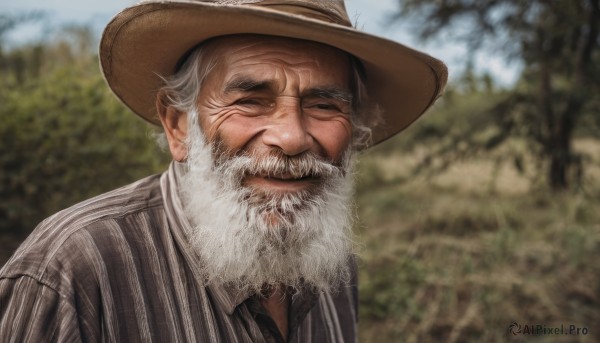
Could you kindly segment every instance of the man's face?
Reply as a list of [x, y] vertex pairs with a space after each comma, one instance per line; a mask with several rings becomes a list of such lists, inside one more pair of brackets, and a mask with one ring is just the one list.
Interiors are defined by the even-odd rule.
[[[346, 55], [332, 48], [308, 42], [253, 36], [218, 38], [203, 46], [204, 58], [217, 61], [202, 84], [196, 107], [188, 118], [198, 118], [199, 124], [192, 120], [174, 132], [186, 133], [186, 155], [177, 155], [177, 140], [169, 139], [174, 158], [185, 156], [186, 170], [181, 179], [182, 203], [190, 225], [190, 242], [203, 261], [202, 272], [209, 282], [232, 283], [245, 290], [282, 283], [297, 289], [306, 284], [325, 291], [348, 277], [347, 261], [352, 249], [352, 177], [351, 128], [350, 117], [352, 99], [349, 90], [350, 64]], [[170, 124], [170, 120], [163, 118], [163, 123]]]
[[[259, 156], [270, 154], [275, 151], [290, 157], [311, 153], [327, 161], [338, 164], [349, 146], [352, 129], [350, 120], [351, 98], [349, 87], [349, 76], [350, 66], [348, 56], [330, 47], [310, 42], [271, 37], [238, 36], [222, 38], [212, 44], [210, 53], [220, 57], [202, 86], [198, 101], [199, 120], [204, 135], [210, 143], [218, 148], [217, 160], [240, 154]], [[256, 191], [271, 194], [293, 193], [308, 190], [319, 182], [311, 177], [299, 177], [285, 173], [246, 175], [241, 184]]]

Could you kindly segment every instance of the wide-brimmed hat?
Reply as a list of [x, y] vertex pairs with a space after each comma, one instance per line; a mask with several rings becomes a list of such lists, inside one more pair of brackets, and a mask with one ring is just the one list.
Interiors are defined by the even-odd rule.
[[160, 125], [155, 106], [156, 94], [162, 83], [161, 77], [173, 75], [181, 58], [200, 43], [214, 37], [237, 34], [258, 34], [296, 38], [318, 42], [332, 46], [352, 54], [362, 62], [365, 70], [367, 87], [370, 97], [376, 100], [383, 112], [383, 124], [373, 127], [372, 142], [376, 144], [403, 130], [428, 109], [442, 93], [447, 81], [447, 68], [442, 62], [428, 55], [398, 43], [353, 29], [342, 0], [210, 0], [164, 1], [146, 1], [128, 8], [117, 14], [107, 26], [103, 34], [100, 45], [100, 63], [107, 83], [120, 100], [138, 115], [153, 124]]

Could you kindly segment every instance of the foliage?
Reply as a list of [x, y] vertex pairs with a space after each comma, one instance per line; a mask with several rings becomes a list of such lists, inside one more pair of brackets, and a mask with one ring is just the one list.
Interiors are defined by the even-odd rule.
[[[365, 185], [357, 196], [362, 229], [360, 234], [365, 246], [361, 254], [360, 275], [360, 342], [506, 342], [519, 341], [556, 342], [557, 336], [508, 336], [508, 326], [512, 323], [552, 326], [572, 325], [589, 328], [589, 335], [561, 337], [561, 342], [597, 342], [599, 335], [594, 331], [600, 320], [600, 265], [596, 262], [600, 257], [600, 215], [596, 209], [600, 201], [598, 189], [592, 194], [573, 193], [553, 194], [547, 191], [526, 189], [519, 191], [505, 189], [492, 192], [478, 187], [466, 188], [486, 159], [469, 159], [473, 166], [467, 176], [445, 186], [441, 181], [452, 170], [447, 170], [430, 179], [420, 177], [398, 183], [405, 170], [390, 170], [397, 162], [386, 164], [388, 160], [400, 161], [410, 159], [406, 152], [396, 152], [385, 155], [363, 157], [359, 174], [368, 183], [374, 164], [382, 166], [373, 188]], [[507, 180], [508, 185], [514, 184], [514, 174], [504, 174], [499, 177]], [[381, 199], [390, 199], [396, 206], [381, 206]]]
[[110, 92], [99, 71], [96, 58], [91, 51], [92, 34], [86, 28], [69, 28], [62, 31], [59, 38], [47, 43], [21, 46], [3, 52], [0, 56], [0, 142], [0, 233], [27, 233], [44, 217], [71, 204], [106, 191], [157, 171], [164, 167], [166, 158], [157, 151], [148, 135], [149, 128], [120, 104]]
[[[467, 42], [472, 49], [484, 48], [491, 52], [505, 54], [506, 58], [519, 59], [525, 65], [520, 81], [505, 97], [499, 98], [482, 114], [496, 118], [485, 129], [494, 129], [499, 132], [493, 145], [500, 145], [509, 138], [519, 137], [525, 139], [532, 150], [546, 168], [549, 185], [556, 190], [564, 189], [581, 174], [582, 158], [572, 152], [572, 142], [574, 134], [582, 125], [598, 122], [600, 105], [597, 95], [600, 87], [600, 4], [598, 0], [557, 1], [485, 0], [481, 1], [461, 0], [444, 1], [430, 0], [404, 0], [399, 2], [401, 7], [400, 17], [410, 17], [422, 38], [442, 37]], [[475, 126], [467, 129], [465, 133], [482, 128]]]

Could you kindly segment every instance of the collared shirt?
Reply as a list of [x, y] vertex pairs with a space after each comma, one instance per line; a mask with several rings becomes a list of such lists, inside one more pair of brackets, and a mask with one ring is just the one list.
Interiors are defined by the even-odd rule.
[[[166, 173], [146, 178], [127, 186], [91, 199], [51, 216], [40, 224], [0, 271], [0, 342], [279, 342], [284, 342], [275, 324], [255, 295], [236, 292], [224, 286], [206, 285], [199, 274], [201, 260], [189, 246], [186, 236], [190, 226], [184, 216], [177, 188], [179, 168], [174, 162]], [[333, 294], [304, 292], [292, 299], [288, 316], [289, 334], [287, 342], [356, 342], [357, 302], [356, 277], [352, 282]]]

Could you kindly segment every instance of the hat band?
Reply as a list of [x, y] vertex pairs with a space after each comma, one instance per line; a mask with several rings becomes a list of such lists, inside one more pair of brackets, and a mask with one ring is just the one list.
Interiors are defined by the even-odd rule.
[[298, 15], [317, 20], [340, 25], [348, 27], [352, 27], [352, 25], [348, 18], [338, 14], [336, 10], [327, 9], [315, 6], [311, 6], [307, 3], [298, 3], [290, 4], [290, 1], [265, 0], [257, 2], [250, 3], [249, 6], [265, 7], [280, 12], [291, 14]]

